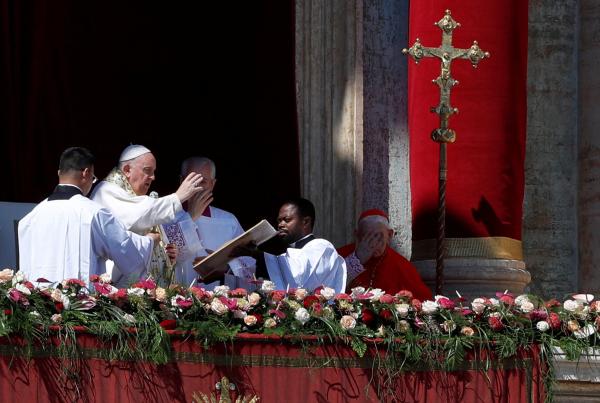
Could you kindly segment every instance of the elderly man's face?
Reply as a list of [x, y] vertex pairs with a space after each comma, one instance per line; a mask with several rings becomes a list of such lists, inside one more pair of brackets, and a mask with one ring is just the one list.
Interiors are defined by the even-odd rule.
[[357, 237], [359, 242], [368, 234], [372, 232], [376, 233], [382, 241], [378, 245], [377, 249], [374, 251], [373, 256], [378, 258], [384, 254], [393, 234], [393, 230], [389, 229], [385, 223], [376, 221], [372, 223], [366, 220], [360, 222], [358, 228]]
[[154, 156], [150, 153], [146, 153], [135, 159], [123, 167], [123, 171], [136, 195], [146, 195], [149, 189], [151, 184], [155, 179], [156, 161]]
[[202, 180], [199, 185], [204, 189], [212, 192], [215, 186], [216, 180], [212, 175], [211, 168], [210, 164], [203, 164], [198, 166], [198, 165], [192, 167], [187, 173], [188, 174], [192, 172], [198, 173], [202, 175]]

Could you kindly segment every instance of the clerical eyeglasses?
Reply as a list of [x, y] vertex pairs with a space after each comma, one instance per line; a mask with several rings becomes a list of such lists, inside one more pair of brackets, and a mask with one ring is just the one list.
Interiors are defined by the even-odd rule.
[[92, 184], [95, 184], [97, 182], [98, 178], [94, 175], [92, 175]]

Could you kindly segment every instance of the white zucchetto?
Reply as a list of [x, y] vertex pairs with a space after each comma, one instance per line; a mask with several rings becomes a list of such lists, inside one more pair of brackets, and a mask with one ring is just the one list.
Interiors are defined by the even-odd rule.
[[119, 162], [127, 161], [138, 157], [144, 154], [152, 152], [144, 146], [140, 145], [129, 145], [124, 149], [119, 158]]

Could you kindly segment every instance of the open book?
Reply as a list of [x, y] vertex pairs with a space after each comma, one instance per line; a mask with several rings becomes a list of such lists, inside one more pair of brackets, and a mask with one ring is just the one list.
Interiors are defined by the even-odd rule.
[[267, 220], [263, 220], [242, 234], [226, 243], [217, 250], [207, 256], [193, 267], [203, 277], [210, 276], [216, 274], [224, 274], [228, 269], [226, 265], [228, 261], [232, 259], [236, 256], [231, 256], [232, 252], [238, 247], [248, 247], [252, 242], [261, 251], [277, 255], [285, 252], [287, 245], [277, 236], [277, 232]]

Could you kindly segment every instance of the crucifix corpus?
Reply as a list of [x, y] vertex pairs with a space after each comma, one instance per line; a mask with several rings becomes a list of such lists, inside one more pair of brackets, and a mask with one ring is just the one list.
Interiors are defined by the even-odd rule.
[[451, 75], [451, 62], [455, 59], [469, 59], [475, 69], [482, 59], [490, 57], [490, 53], [481, 50], [476, 40], [469, 49], [453, 48], [452, 43], [452, 34], [454, 29], [460, 26], [451, 16], [450, 10], [446, 10], [445, 14], [439, 21], [433, 24], [442, 29], [442, 44], [436, 48], [423, 46], [418, 38], [409, 49], [403, 49], [403, 53], [411, 55], [417, 64], [424, 57], [438, 57], [441, 61], [441, 74], [432, 82], [438, 85], [440, 92], [440, 101], [437, 107], [432, 107], [430, 111], [439, 115], [440, 127], [435, 129], [431, 134], [432, 139], [440, 144], [439, 165], [439, 183], [438, 194], [439, 198], [438, 209], [438, 228], [436, 242], [436, 294], [441, 295], [444, 281], [445, 229], [445, 199], [447, 170], [446, 147], [447, 143], [453, 143], [456, 139], [456, 132], [448, 127], [448, 122], [451, 115], [458, 113], [458, 109], [450, 106], [450, 96], [451, 88], [459, 83]]

